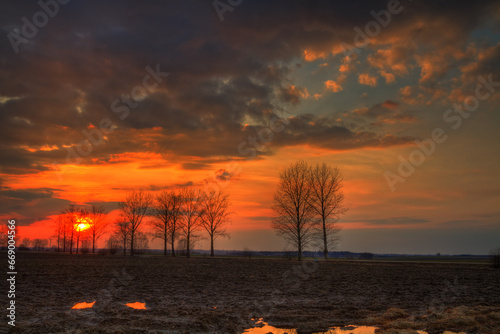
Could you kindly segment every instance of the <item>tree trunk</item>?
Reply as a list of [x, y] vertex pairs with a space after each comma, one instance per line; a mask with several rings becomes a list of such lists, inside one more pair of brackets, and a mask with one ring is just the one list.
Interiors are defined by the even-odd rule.
[[214, 257], [214, 244], [213, 233], [211, 236], [211, 257]]
[[95, 253], [95, 234], [93, 237], [92, 249], [92, 253]]
[[124, 237], [123, 252], [124, 257], [126, 254], [126, 247], [127, 241], [126, 237]]
[[190, 258], [190, 233], [188, 233], [186, 237], [187, 244], [186, 245], [186, 254], [187, 258]]
[[175, 237], [173, 235], [172, 237], [172, 256], [175, 257], [175, 244], [174, 246], [175, 241]]
[[167, 254], [167, 237], [165, 234], [164, 243], [164, 256], [168, 255]]
[[172, 231], [170, 236], [171, 238], [171, 244], [172, 256], [175, 257], [175, 241], [176, 223], [176, 218], [173, 218], [172, 227]]
[[130, 251], [131, 249], [130, 253], [130, 256], [133, 256], [134, 254], [134, 233], [132, 230], [131, 234], [131, 238], [130, 240], [131, 244]]
[[77, 239], [76, 250], [76, 254], [78, 254], [79, 246], [79, 234], [77, 234]]
[[297, 229], [298, 255], [298, 260], [299, 262], [302, 261], [302, 242], [301, 235], [300, 216], [300, 208], [298, 207], [296, 207], [296, 219]]
[[324, 251], [324, 255], [325, 261], [328, 257], [328, 248], [327, 241], [326, 226], [326, 222], [324, 217], [323, 220], [323, 231]]
[[301, 237], [299, 233], [298, 237], [297, 242], [298, 240], [298, 260], [299, 262], [302, 261], [302, 246]]

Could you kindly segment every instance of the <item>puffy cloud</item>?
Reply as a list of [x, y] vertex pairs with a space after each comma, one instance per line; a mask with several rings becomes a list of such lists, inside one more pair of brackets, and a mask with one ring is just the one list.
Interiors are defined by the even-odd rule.
[[334, 92], [338, 92], [343, 90], [342, 86], [338, 83], [332, 80], [329, 80], [324, 83], [325, 84], [325, 88], [330, 91]]
[[319, 59], [324, 59], [327, 55], [327, 53], [325, 52], [316, 52], [312, 50], [304, 50], [303, 54], [304, 58], [307, 62], [311, 62], [316, 60]]
[[368, 73], [363, 73], [359, 75], [358, 80], [359, 83], [364, 85], [368, 85], [373, 87], [377, 86], [377, 78], [369, 75]]

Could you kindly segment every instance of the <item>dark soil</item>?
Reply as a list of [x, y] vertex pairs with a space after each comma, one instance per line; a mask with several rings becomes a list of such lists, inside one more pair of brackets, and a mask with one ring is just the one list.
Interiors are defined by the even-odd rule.
[[[208, 258], [174, 258], [158, 256], [142, 256], [130, 257], [26, 252], [17, 255], [16, 310], [16, 325], [12, 333], [240, 333], [254, 323], [250, 318], [259, 317], [277, 327], [297, 327], [300, 334], [323, 330], [331, 326], [354, 325], [377, 325], [388, 333], [419, 329], [432, 333], [441, 333], [445, 330], [473, 333], [500, 333], [500, 272], [485, 265], [424, 263], [396, 263], [345, 261], [305, 261], [301, 264], [291, 260]], [[74, 303], [97, 301], [92, 309], [72, 310]], [[125, 302], [146, 302], [147, 310], [137, 310], [126, 307]], [[4, 319], [1, 330], [7, 325]]]

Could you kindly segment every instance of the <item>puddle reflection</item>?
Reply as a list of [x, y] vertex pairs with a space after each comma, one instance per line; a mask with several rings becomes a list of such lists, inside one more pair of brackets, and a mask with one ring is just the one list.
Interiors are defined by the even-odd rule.
[[141, 309], [146, 310], [146, 305], [145, 303], [137, 302], [133, 302], [135, 303], [130, 303], [124, 304], [127, 306], [131, 308], [137, 309]]
[[[297, 330], [292, 328], [277, 328], [269, 325], [268, 323], [264, 322], [262, 318], [257, 319], [253, 319], [256, 327], [246, 330], [242, 333], [263, 334], [297, 334]], [[369, 326], [346, 326], [344, 327], [331, 327], [328, 331], [324, 332], [316, 332], [312, 334], [374, 334], [377, 327]], [[462, 332], [457, 333], [448, 331], [444, 331], [443, 334], [466, 334]], [[416, 332], [419, 334], [428, 334], [426, 331], [418, 330], [414, 332]]]
[[[255, 319], [257, 327], [245, 330], [243, 333], [262, 334], [266, 334], [270, 333], [277, 334], [297, 334], [296, 329], [277, 328], [272, 326], [265, 322], [261, 319]], [[374, 334], [377, 327], [367, 326], [346, 326], [344, 327], [331, 327], [328, 331], [324, 332], [316, 332], [313, 334]]]
[[85, 302], [77, 303], [70, 309], [81, 309], [92, 308], [95, 303], [95, 300], [94, 302], [89, 303]]

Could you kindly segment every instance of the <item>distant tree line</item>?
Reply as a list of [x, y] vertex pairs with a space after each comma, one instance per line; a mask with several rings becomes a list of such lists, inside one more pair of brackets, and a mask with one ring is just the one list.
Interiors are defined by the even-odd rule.
[[[55, 237], [58, 250], [71, 253], [86, 252], [88, 244], [92, 247], [92, 252], [96, 252], [96, 244], [106, 232], [110, 236], [105, 243], [108, 251], [115, 255], [121, 249], [125, 255], [129, 249], [130, 256], [149, 248], [149, 238], [163, 240], [164, 255], [171, 251], [172, 256], [176, 256], [176, 247], [182, 249], [188, 258], [195, 244], [202, 236], [200, 232], [205, 232], [210, 241], [211, 249], [211, 256], [214, 256], [214, 241], [220, 237], [229, 237], [225, 226], [230, 222], [229, 201], [229, 196], [221, 191], [210, 191], [204, 192], [193, 186], [180, 191], [164, 190], [155, 196], [143, 191], [134, 191], [128, 194], [119, 204], [119, 217], [112, 222], [108, 217], [109, 212], [102, 206], [93, 206], [90, 210], [71, 205], [57, 216], [55, 223]], [[150, 226], [151, 233], [145, 233], [139, 229], [145, 224]]]

